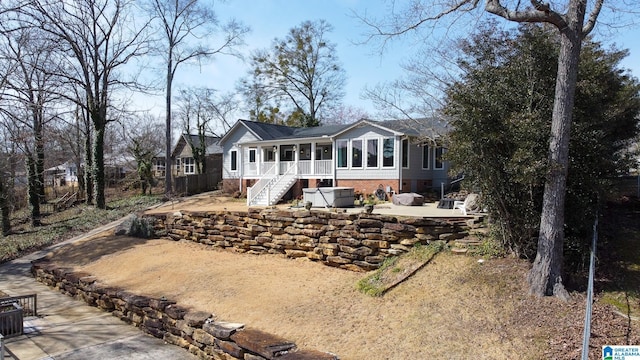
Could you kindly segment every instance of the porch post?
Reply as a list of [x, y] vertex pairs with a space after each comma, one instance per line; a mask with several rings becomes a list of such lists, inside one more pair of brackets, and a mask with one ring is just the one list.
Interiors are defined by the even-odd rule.
[[299, 154], [300, 144], [294, 144], [293, 148], [294, 158], [294, 164], [293, 166], [295, 167], [294, 172], [295, 175], [298, 175], [298, 171], [299, 167], [298, 168]]
[[315, 175], [315, 170], [316, 160], [316, 142], [311, 142], [311, 164], [310, 173], [311, 175]]
[[258, 145], [256, 151], [256, 174], [261, 176], [262, 162], [263, 164], [262, 155], [263, 150], [261, 145]]
[[280, 148], [278, 145], [274, 145], [274, 149], [275, 167], [275, 174], [276, 176], [280, 175], [280, 155], [279, 157]]

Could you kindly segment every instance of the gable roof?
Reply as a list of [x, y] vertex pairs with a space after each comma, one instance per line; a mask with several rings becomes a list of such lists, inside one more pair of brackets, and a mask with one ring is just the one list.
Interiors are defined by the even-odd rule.
[[351, 124], [343, 125], [332, 125], [303, 128], [292, 127], [240, 119], [218, 142], [223, 143], [228, 137], [228, 135], [240, 127], [244, 127], [256, 137], [260, 141], [291, 139], [298, 139], [328, 137], [333, 137], [341, 134], [363, 124], [366, 124], [385, 129], [400, 135], [406, 135], [414, 137], [437, 137], [446, 134], [448, 130], [445, 123], [437, 118], [423, 118], [419, 119], [395, 120], [378, 121], [363, 119]]
[[[182, 144], [182, 147], [189, 146], [189, 144], [193, 144], [194, 146], [199, 147], [201, 143], [199, 135], [195, 134], [182, 134], [175, 146], [172, 152], [171, 157], [175, 157], [176, 153], [182, 149], [178, 150]], [[205, 140], [206, 154], [221, 154], [223, 151], [222, 147], [219, 145], [220, 137], [209, 136], [205, 135]]]

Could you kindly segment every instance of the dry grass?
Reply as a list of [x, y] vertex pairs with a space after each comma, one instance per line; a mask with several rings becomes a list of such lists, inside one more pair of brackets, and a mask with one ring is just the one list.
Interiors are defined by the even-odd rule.
[[[459, 359], [538, 359], [550, 356], [559, 359], [572, 359], [580, 348], [581, 320], [583, 316], [583, 297], [576, 294], [576, 301], [567, 303], [551, 298], [539, 299], [528, 295], [524, 277], [529, 266], [527, 262], [515, 259], [495, 259], [479, 263], [476, 258], [439, 253], [430, 263], [404, 282], [381, 297], [371, 297], [358, 291], [356, 284], [364, 275], [324, 266], [318, 263], [268, 255], [256, 256], [213, 250], [203, 245], [187, 242], [108, 237], [69, 247], [53, 255], [54, 259], [95, 275], [105, 283], [125, 288], [137, 293], [153, 296], [165, 296], [191, 308], [215, 313], [221, 320], [239, 322], [294, 340], [300, 347], [334, 352], [344, 359], [423, 359], [436, 358]], [[567, 339], [563, 336], [576, 333]], [[606, 336], [598, 335], [605, 342]]]
[[131, 196], [123, 198], [117, 198], [107, 203], [108, 209], [104, 210], [81, 204], [66, 210], [43, 216], [41, 226], [34, 227], [30, 224], [27, 211], [23, 210], [15, 214], [12, 219], [12, 231], [10, 235], [0, 238], [0, 263], [12, 260], [25, 254], [65, 240], [89, 231], [102, 225], [118, 219], [128, 214], [145, 209], [160, 201], [159, 197], [139, 196]]

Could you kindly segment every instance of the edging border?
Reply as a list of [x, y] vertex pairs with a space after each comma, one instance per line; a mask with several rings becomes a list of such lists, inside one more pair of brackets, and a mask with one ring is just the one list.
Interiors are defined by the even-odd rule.
[[45, 257], [32, 262], [31, 271], [36, 280], [65, 294], [107, 312], [153, 336], [173, 345], [180, 346], [201, 359], [224, 360], [234, 359], [253, 360], [339, 360], [338, 356], [331, 353], [306, 349], [298, 349], [294, 342], [260, 330], [246, 327], [245, 324], [227, 322], [217, 319], [215, 315], [200, 311], [192, 311], [166, 298], [155, 298], [134, 294], [125, 290], [100, 284], [96, 277], [84, 272], [75, 272], [71, 269], [60, 267]]

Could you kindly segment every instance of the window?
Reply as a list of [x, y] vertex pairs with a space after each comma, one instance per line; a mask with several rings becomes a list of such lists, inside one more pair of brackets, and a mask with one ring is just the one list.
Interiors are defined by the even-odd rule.
[[256, 161], [256, 150], [255, 148], [251, 148], [250, 150], [249, 148], [249, 163], [255, 163]]
[[188, 158], [184, 158], [183, 161], [184, 170], [184, 174], [195, 174], [195, 162], [194, 158], [190, 157]]
[[408, 168], [409, 160], [409, 140], [407, 139], [403, 139], [402, 142], [402, 167], [404, 168]]
[[[332, 158], [332, 147], [330, 144], [326, 145], [322, 145], [318, 144], [317, 146], [316, 144], [316, 155], [315, 160], [331, 160]], [[345, 140], [344, 149], [344, 156], [341, 158], [344, 159], [344, 166], [342, 166], [342, 167], [346, 167], [346, 157], [347, 159], [346, 152], [346, 142]], [[338, 165], [338, 167], [341, 167], [341, 166]]]
[[429, 146], [425, 144], [422, 147], [423, 150], [422, 155], [423, 156], [422, 163], [422, 168], [425, 169], [430, 169], [430, 157], [431, 153], [430, 146]]
[[386, 138], [384, 139], [383, 140], [383, 167], [393, 167], [394, 165], [394, 139], [392, 138]]
[[442, 158], [444, 153], [444, 148], [442, 147], [436, 147], [435, 150], [434, 161], [434, 165], [435, 163], [434, 169], [444, 169], [444, 163]]
[[309, 143], [307, 144], [301, 144], [299, 147], [299, 160], [311, 160], [311, 144]]
[[265, 148], [264, 151], [264, 161], [267, 162], [271, 162], [275, 161], [275, 151], [272, 149], [274, 148]]
[[294, 161], [294, 150], [295, 146], [293, 145], [284, 145], [280, 146], [280, 160], [283, 161]]
[[176, 158], [176, 165], [175, 163], [176, 168], [176, 172], [178, 173], [180, 172], [181, 164], [181, 158]]
[[156, 159], [155, 164], [157, 170], [164, 170], [165, 166], [165, 160], [163, 159]]
[[378, 167], [378, 139], [370, 139], [368, 140], [367, 141], [367, 167]]
[[363, 163], [362, 156], [363, 156], [362, 149], [362, 140], [352, 140], [352, 159], [351, 166], [355, 168], [359, 168], [362, 167]]
[[340, 168], [346, 168], [347, 166], [347, 148], [348, 144], [347, 140], [338, 140], [337, 142], [336, 140], [337, 152], [337, 167]]
[[237, 171], [237, 152], [236, 150], [232, 150], [230, 154], [231, 156], [231, 161], [230, 168], [231, 166], [231, 171]]

